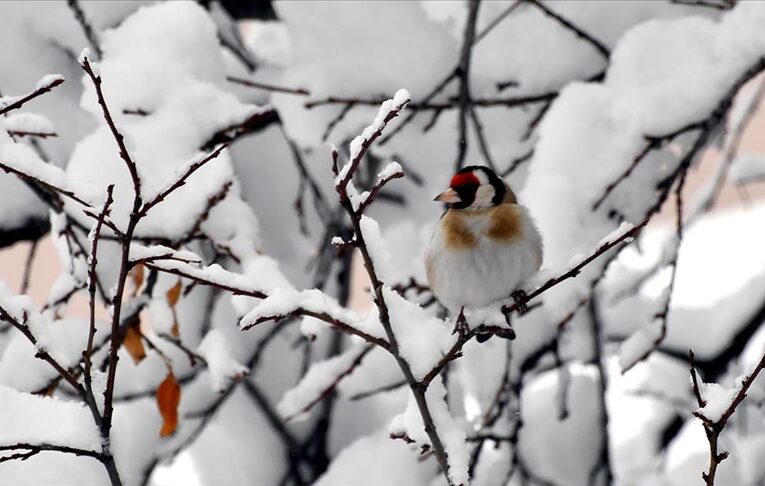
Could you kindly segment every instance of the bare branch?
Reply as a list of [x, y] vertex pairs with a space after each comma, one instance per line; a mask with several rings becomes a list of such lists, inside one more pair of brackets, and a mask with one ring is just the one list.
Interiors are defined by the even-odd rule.
[[113, 203], [113, 193], [114, 185], [107, 186], [107, 194], [105, 202], [94, 227], [92, 235], [92, 247], [90, 253], [88, 265], [89, 320], [89, 330], [86, 348], [83, 352], [83, 357], [84, 368], [83, 372], [87, 403], [91, 406], [91, 412], [94, 413], [94, 417], [98, 416], [99, 412], [95, 404], [92, 386], [92, 361], [94, 338], [96, 333], [95, 316], [96, 284], [98, 279], [96, 269], [98, 262], [97, 257], [98, 245], [104, 220], [109, 213], [111, 204]]
[[228, 147], [228, 143], [224, 143], [218, 147], [209, 154], [197, 160], [192, 162], [186, 166], [184, 172], [177, 177], [168, 187], [161, 191], [149, 201], [144, 204], [137, 213], [137, 218], [145, 217], [151, 208], [164, 201], [167, 196], [186, 184], [186, 182], [191, 175], [209, 162], [217, 158], [224, 149]]
[[0, 463], [12, 460], [25, 460], [33, 456], [42, 452], [52, 451], [94, 458], [100, 461], [103, 459], [102, 453], [96, 451], [66, 446], [43, 443], [41, 444], [19, 443], [16, 444], [0, 446], [0, 451], [25, 451], [27, 452], [13, 454], [5, 456], [0, 456]]
[[16, 130], [6, 130], [9, 134], [15, 137], [28, 137], [26, 136], [45, 139], [50, 137], [53, 138], [58, 137], [57, 133], [53, 132], [39, 132]]
[[302, 88], [292, 88], [275, 85], [258, 81], [250, 80], [233, 76], [227, 76], [226, 80], [230, 82], [246, 86], [269, 91], [292, 94], [303, 96], [309, 96], [310, 92]]
[[26, 294], [28, 290], [30, 282], [31, 276], [32, 265], [35, 257], [37, 248], [40, 240], [36, 239], [30, 243], [29, 251], [26, 259], [20, 289], [20, 294]]
[[538, 0], [528, 0], [528, 2], [540, 9], [544, 13], [558, 22], [565, 28], [574, 33], [575, 35], [584, 40], [594, 47], [607, 61], [610, 56], [610, 51], [603, 43], [551, 9]]
[[124, 137], [117, 128], [106, 103], [101, 85], [102, 85], [102, 78], [94, 71], [86, 54], [81, 56], [79, 60], [82, 67], [90, 78], [95, 88], [98, 102], [102, 109], [103, 116], [117, 144], [120, 156], [124, 161], [132, 179], [134, 194], [133, 212], [137, 212], [141, 205], [141, 182], [136, 163], [131, 158], [124, 141]]
[[[638, 224], [625, 231], [619, 236], [604, 242], [589, 255], [565, 272], [548, 280], [542, 285], [531, 291], [525, 292], [527, 301], [535, 298], [555, 286], [565, 281], [578, 275], [584, 267], [624, 241], [632, 238], [649, 222], [650, 216]], [[517, 302], [510, 305], [505, 305], [502, 310], [506, 315], [514, 311], [519, 311]]]
[[67, 0], [67, 3], [75, 18], [82, 30], [90, 45], [96, 53], [99, 59], [103, 59], [103, 54], [98, 37], [92, 26], [85, 15], [85, 14], [80, 5], [78, 0]]
[[[457, 104], [459, 112], [458, 117], [458, 134], [457, 139], [458, 142], [455, 172], [459, 170], [464, 166], [464, 161], [467, 150], [467, 119], [472, 110], [470, 87], [470, 64], [471, 60], [473, 43], [480, 4], [480, 0], [474, 0], [469, 2], [469, 6], [468, 15], [465, 24], [463, 35], [460, 59], [456, 70], [456, 74], [459, 85]], [[480, 132], [480, 122], [477, 122], [476, 130]], [[491, 160], [489, 156], [486, 160]]]

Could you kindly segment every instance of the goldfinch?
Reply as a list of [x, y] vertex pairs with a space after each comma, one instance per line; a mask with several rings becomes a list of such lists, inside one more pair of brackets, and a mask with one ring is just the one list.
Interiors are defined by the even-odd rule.
[[541, 236], [527, 209], [517, 201], [516, 196], [507, 184], [489, 168], [481, 166], [464, 167], [452, 177], [449, 189], [436, 196], [435, 200], [446, 204], [447, 208], [438, 223], [425, 254], [425, 262], [427, 278], [435, 298], [455, 316], [463, 307], [480, 308], [507, 297], [516, 292], [525, 281], [539, 270], [543, 257], [543, 245]]

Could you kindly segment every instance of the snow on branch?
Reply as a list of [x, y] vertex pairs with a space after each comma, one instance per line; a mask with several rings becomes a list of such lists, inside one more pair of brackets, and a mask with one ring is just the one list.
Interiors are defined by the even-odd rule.
[[659, 309], [654, 315], [654, 319], [647, 328], [640, 329], [631, 336], [623, 343], [620, 352], [619, 363], [624, 374], [639, 362], [644, 360], [661, 345], [667, 333], [667, 326], [672, 294], [674, 289], [677, 273], [680, 246], [682, 241], [684, 225], [683, 206], [683, 189], [685, 181], [685, 173], [683, 173], [675, 189], [676, 230], [672, 248], [668, 260], [668, 265], [671, 270], [670, 282], [658, 299]]
[[196, 158], [186, 164], [186, 166], [178, 170], [176, 179], [164, 189], [160, 191], [150, 200], [143, 204], [139, 212], [140, 217], [145, 216], [149, 211], [153, 207], [165, 200], [169, 195], [184, 185], [190, 176], [199, 169], [209, 162], [215, 159], [224, 149], [228, 147], [229, 143], [223, 143], [217, 147], [211, 152], [204, 156]]
[[[142, 263], [148, 268], [175, 275], [191, 280], [200, 284], [220, 289], [236, 295], [240, 295], [262, 299], [266, 297], [265, 289], [253, 284], [250, 279], [242, 275], [231, 272], [216, 264], [201, 267], [194, 264], [193, 260], [189, 258], [190, 252], [163, 254], [161, 247], [152, 247], [147, 256], [140, 257], [135, 261]], [[172, 258], [162, 258], [163, 255], [168, 255]]]
[[36, 349], [35, 357], [49, 364], [79, 395], [84, 396], [85, 390], [74, 375], [66, 368], [66, 364], [61, 363], [59, 353], [54, 349], [48, 349], [51, 344], [48, 333], [49, 324], [45, 318], [33, 308], [31, 301], [25, 296], [13, 296], [4, 284], [0, 283], [0, 319], [8, 323], [18, 330]]
[[7, 116], [4, 123], [6, 131], [14, 137], [23, 137], [30, 136], [44, 139], [50, 137], [57, 137], [53, 123], [47, 118], [41, 115], [32, 113], [17, 113]]
[[357, 211], [363, 213], [372, 203], [386, 184], [392, 180], [405, 177], [404, 171], [400, 164], [396, 162], [390, 162], [377, 176], [377, 180], [372, 188], [369, 192], [362, 193], [357, 206]]
[[213, 329], [209, 331], [197, 349], [198, 353], [204, 358], [211, 376], [211, 384], [214, 391], [220, 393], [224, 391], [228, 382], [232, 381], [240, 381], [246, 377], [250, 370], [238, 362], [231, 356], [231, 350], [223, 334], [218, 330]]
[[[23, 450], [30, 456], [37, 452], [58, 450], [96, 457], [100, 454], [101, 442], [98, 430], [91, 418], [88, 410], [80, 404], [18, 391], [5, 386], [0, 386], [0, 450], [5, 451]], [[10, 459], [6, 455], [0, 461]], [[14, 457], [20, 459], [24, 457]]]
[[177, 250], [161, 245], [155, 245], [148, 247], [135, 243], [130, 246], [130, 262], [131, 266], [153, 262], [160, 260], [171, 260], [187, 264], [198, 265], [201, 263], [201, 257], [190, 251]]
[[49, 92], [54, 88], [62, 84], [66, 80], [63, 76], [56, 74], [51, 74], [43, 77], [37, 84], [34, 90], [30, 93], [26, 95], [18, 97], [4, 97], [0, 98], [0, 116], [4, 115], [12, 110], [20, 108], [27, 102], [44, 94]]
[[112, 117], [105, 100], [102, 88], [102, 79], [98, 70], [97, 66], [92, 65], [89, 58], [89, 51], [86, 47], [79, 56], [78, 61], [83, 69], [90, 78], [94, 86], [97, 95], [98, 103], [101, 107], [104, 119], [108, 126], [118, 147], [120, 157], [125, 163], [132, 179], [134, 192], [134, 200], [133, 211], [136, 212], [141, 204], [141, 181], [137, 166], [131, 157], [125, 144], [124, 137], [118, 129]]
[[277, 288], [267, 296], [253, 309], [240, 320], [240, 328], [244, 331], [262, 323], [290, 316], [306, 316], [316, 318], [329, 324], [341, 332], [359, 337], [368, 342], [387, 349], [389, 344], [375, 327], [369, 325], [354, 312], [343, 307], [334, 299], [318, 289], [299, 291], [292, 289]]
[[68, 177], [64, 171], [54, 165], [45, 163], [31, 148], [25, 145], [13, 143], [7, 143], [0, 152], [0, 168], [6, 172], [14, 174], [40, 187], [68, 198], [85, 206], [91, 206], [98, 200], [99, 196], [97, 189], [89, 184], [74, 181]]
[[635, 225], [625, 223], [601, 240], [593, 251], [587, 256], [579, 260], [563, 273], [549, 279], [543, 284], [530, 291], [525, 291], [517, 296], [516, 302], [510, 305], [503, 306], [502, 310], [505, 314], [509, 314], [515, 311], [520, 311], [524, 304], [542, 294], [553, 287], [571, 278], [575, 277], [589, 264], [620, 244], [635, 237], [646, 224], [650, 221], [650, 217]]
[[297, 386], [286, 392], [277, 406], [279, 412], [288, 422], [307, 412], [331, 393], [345, 377], [349, 376], [361, 363], [363, 359], [375, 346], [370, 344], [355, 346], [351, 349], [328, 360], [313, 364]]
[[380, 107], [377, 115], [371, 125], [364, 129], [361, 135], [357, 136], [351, 141], [349, 153], [349, 161], [340, 170], [335, 180], [335, 186], [342, 200], [347, 197], [346, 189], [367, 150], [375, 140], [379, 137], [389, 121], [398, 116], [399, 112], [410, 102], [411, 96], [407, 90], [402, 89], [397, 91], [393, 98], [385, 101]]
[[719, 436], [738, 407], [746, 397], [749, 389], [759, 374], [765, 367], [765, 352], [749, 374], [739, 376], [734, 381], [734, 387], [729, 389], [714, 383], [699, 383], [694, 358], [694, 352], [689, 350], [689, 367], [693, 392], [699, 408], [692, 413], [702, 422], [708, 441], [710, 453], [709, 462], [707, 471], [702, 472], [702, 477], [707, 486], [713, 486], [718, 465], [730, 455], [727, 451], [719, 452], [718, 447]]

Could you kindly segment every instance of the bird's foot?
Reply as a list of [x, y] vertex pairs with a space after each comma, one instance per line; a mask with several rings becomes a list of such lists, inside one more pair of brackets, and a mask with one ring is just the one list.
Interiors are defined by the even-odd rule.
[[520, 315], [525, 314], [528, 310], [528, 302], [529, 298], [525, 291], [520, 289], [514, 292], [513, 292], [511, 296], [515, 303], [517, 310]]

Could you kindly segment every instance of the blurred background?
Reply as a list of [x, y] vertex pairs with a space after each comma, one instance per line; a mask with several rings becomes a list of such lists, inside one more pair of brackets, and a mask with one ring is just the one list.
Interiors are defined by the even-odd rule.
[[[214, 141], [232, 141], [227, 168], [248, 214], [220, 212], [220, 220], [254, 220], [248, 244], [277, 261], [281, 271], [296, 288], [320, 288], [360, 313], [371, 309], [368, 284], [357, 255], [332, 248], [331, 236], [348, 234], [348, 222], [339, 214], [330, 169], [330, 144], [346, 158], [348, 142], [373, 120], [379, 104], [403, 87], [412, 93], [411, 105], [366, 157], [357, 185], [368, 189], [385, 163], [396, 160], [407, 177], [388, 186], [369, 213], [378, 220], [393, 257], [397, 284], [425, 283], [422, 253], [442, 209], [431, 201], [460, 166], [489, 165], [504, 177], [537, 220], [545, 240], [544, 276], [559, 274], [622, 224], [651, 220], [636, 240], [543, 299], [541, 307], [513, 323], [518, 339], [471, 346], [449, 372], [449, 407], [470, 439], [472, 485], [551, 484], [699, 485], [709, 452], [688, 378], [687, 352], [693, 347], [703, 381], [732, 386], [736, 377], [751, 370], [765, 349], [765, 79], [765, 2], [725, 0], [543, 1], [255, 1], [180, 2], [98, 1], [0, 2], [0, 95], [27, 94], [46, 73], [61, 73], [68, 81], [23, 109], [48, 118], [56, 132], [49, 136], [16, 135], [47, 161], [88, 182], [104, 185], [119, 162], [98, 115], [89, 83], [75, 59], [86, 46], [100, 63], [107, 100], [113, 105], [147, 174], [165, 164], [170, 172], [184, 158], [166, 147], [182, 146], [192, 154]], [[244, 311], [221, 292], [196, 289], [181, 301], [182, 341], [195, 350], [210, 327], [232, 329], [226, 336], [241, 363], [263, 350], [244, 385], [231, 384], [224, 397], [199, 391], [200, 370], [176, 356], [176, 375], [184, 377], [180, 433], [170, 442], [125, 428], [121, 446], [129, 484], [320, 484], [329, 485], [442, 484], [435, 460], [388, 436], [389, 421], [406, 407], [408, 393], [392, 360], [374, 354], [300, 421], [285, 421], [275, 411], [280, 400], [315, 365], [343, 354], [352, 341], [305, 319], [284, 324], [273, 337], [261, 326], [241, 339], [233, 323]], [[61, 275], [71, 271], [51, 207], [10, 173], [0, 175], [0, 277], [13, 293], [28, 294], [39, 307], [51, 302]], [[720, 465], [717, 484], [765, 485], [765, 380], [760, 378], [722, 436], [721, 447], [732, 455]], [[80, 469], [78, 459], [46, 457], [0, 464], [0, 474], [18, 484], [102, 484], [97, 467]], [[138, 422], [155, 413], [152, 393], [164, 375], [158, 358], [131, 365], [119, 376], [124, 414]], [[241, 254], [223, 251], [213, 237], [190, 247], [212, 261], [253, 278]], [[3, 329], [0, 384], [14, 386], [11, 330]], [[87, 318], [87, 292], [78, 292], [57, 313], [58, 318]], [[442, 312], [426, 290], [413, 285], [403, 294], [437, 316]], [[174, 243], [172, 213], [146, 239]], [[233, 111], [259, 106], [269, 115], [231, 121]], [[186, 78], [200, 82], [199, 93], [164, 103], [187, 87]], [[159, 312], [146, 307], [140, 325], [161, 327]], [[178, 205], [208, 199], [214, 190], [200, 187]], [[657, 337], [646, 349], [624, 344]], [[678, 207], [683, 238], [675, 237]], [[109, 316], [99, 303], [97, 316]]]

